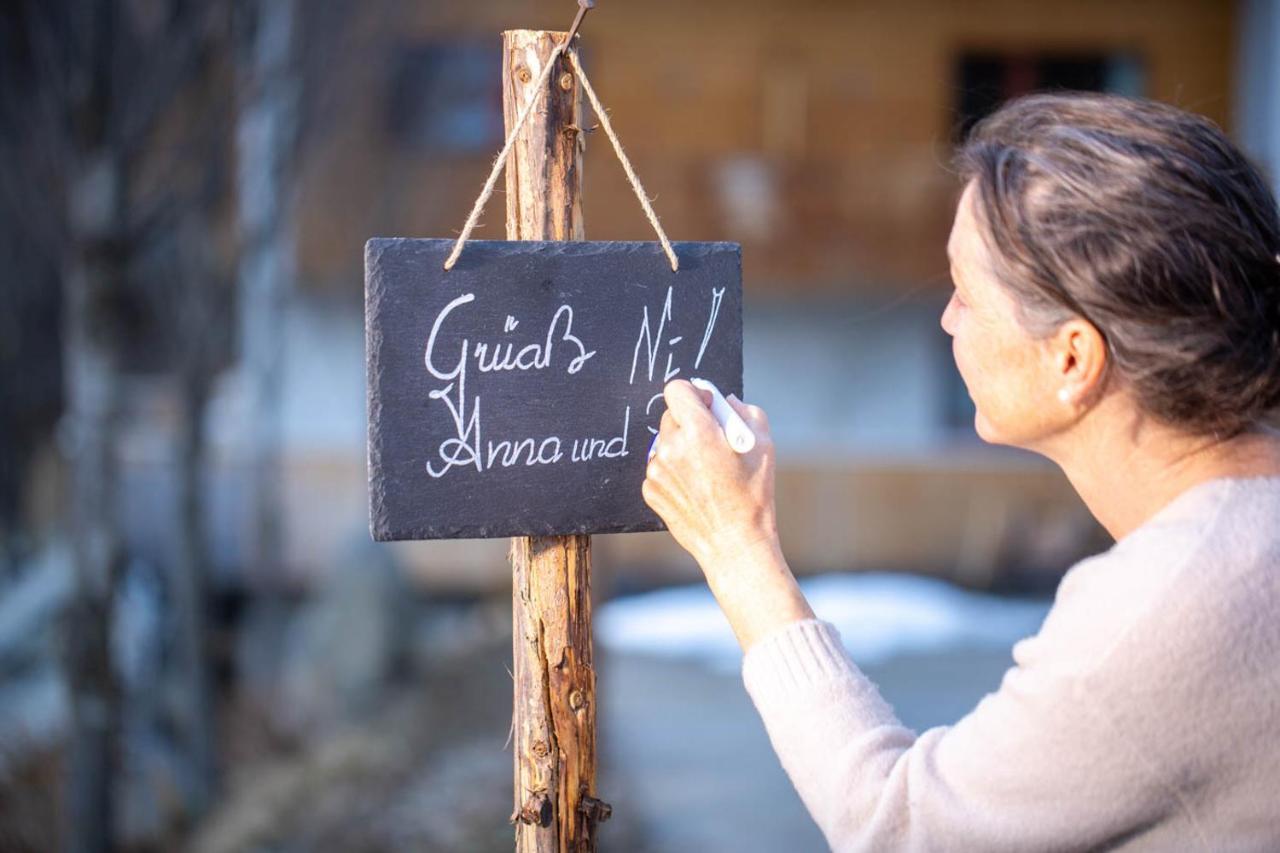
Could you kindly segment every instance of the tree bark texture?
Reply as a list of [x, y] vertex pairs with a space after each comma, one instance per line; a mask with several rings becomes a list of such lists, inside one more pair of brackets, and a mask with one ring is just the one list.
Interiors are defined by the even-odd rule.
[[[596, 826], [609, 817], [611, 807], [596, 798], [596, 697], [592, 650], [590, 566], [590, 536], [558, 537], [521, 537], [512, 540], [513, 593], [514, 759], [516, 850], [522, 853], [596, 851]], [[562, 56], [519, 136], [506, 164], [508, 240], [584, 240], [581, 200], [582, 175], [581, 90], [566, 58]], [[509, 133], [523, 104], [537, 95], [533, 88], [562, 33], [517, 30], [504, 33], [503, 80], [505, 125]]]

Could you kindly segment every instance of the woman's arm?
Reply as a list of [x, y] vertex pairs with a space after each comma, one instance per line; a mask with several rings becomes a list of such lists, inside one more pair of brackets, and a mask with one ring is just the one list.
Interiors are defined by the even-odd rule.
[[[1185, 778], [1161, 775], [1168, 755], [1148, 751], [1106, 714], [1117, 697], [1073, 673], [1062, 631], [1076, 632], [1081, 626], [1056, 626], [1014, 649], [1018, 665], [1008, 671], [999, 689], [953, 726], [933, 728], [918, 734], [903, 726], [873, 684], [850, 662], [833, 625], [806, 619], [763, 638], [745, 655], [742, 677], [780, 761], [806, 807], [834, 851], [1078, 851], [1120, 848], [1131, 842], [1146, 849], [1209, 849], [1173, 789]], [[1139, 691], [1143, 703], [1156, 693], [1141, 678], [1119, 692]]]
[[676, 540], [696, 558], [744, 649], [743, 678], [777, 755], [814, 820], [834, 850], [1077, 850], [1119, 845], [1177, 816], [1180, 803], [1152, 769], [1159, 764], [1113, 724], [1104, 710], [1134, 694], [1149, 700], [1147, 680], [1129, 672], [1100, 674], [1094, 687], [1080, 677], [1100, 659], [1081, 639], [1099, 640], [1123, 626], [1099, 626], [1095, 608], [1085, 603], [1052, 616], [1039, 637], [1020, 643], [1002, 686], [956, 725], [916, 734], [901, 724], [874, 685], [848, 658], [835, 627], [814, 617], [782, 556], [776, 530], [773, 483], [774, 452], [763, 411], [730, 399], [757, 434], [757, 449], [741, 457], [729, 448], [700, 391], [678, 380], [666, 386], [668, 409], [644, 487], [645, 500], [664, 520]]
[[665, 521], [674, 538], [697, 560], [711, 589], [745, 652], [759, 637], [795, 621], [815, 617], [782, 554], [777, 534], [774, 501], [774, 451], [766, 416], [759, 408], [746, 405], [731, 395], [729, 400], [758, 436], [753, 451], [740, 456], [729, 447], [709, 409], [709, 395], [680, 379], [666, 385], [667, 411], [663, 417], [655, 455], [650, 461], [642, 492], [646, 501]]
[[718, 582], [710, 587], [744, 651], [749, 649], [762, 637], [798, 621], [815, 618], [814, 613], [799, 587], [782, 554], [776, 539], [766, 542], [762, 541], [730, 558], [720, 558], [726, 561], [703, 570], [709, 580], [714, 577]]

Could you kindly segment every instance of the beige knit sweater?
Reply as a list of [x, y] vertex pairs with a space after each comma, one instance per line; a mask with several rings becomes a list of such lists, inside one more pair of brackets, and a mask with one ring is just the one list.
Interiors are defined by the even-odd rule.
[[954, 850], [960, 851], [1123, 850], [1280, 851], [1280, 477], [1210, 480], [1188, 490], [1104, 553], [1072, 566], [1038, 635], [1018, 642], [1003, 682], [958, 723], [917, 734], [905, 728], [847, 654], [833, 625], [818, 618], [792, 623], [758, 640], [744, 655], [742, 677], [782, 764], [833, 851]]

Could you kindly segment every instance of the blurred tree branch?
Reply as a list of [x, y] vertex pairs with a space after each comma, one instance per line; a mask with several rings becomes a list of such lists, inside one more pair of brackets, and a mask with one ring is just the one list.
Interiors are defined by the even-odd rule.
[[349, 96], [342, 74], [333, 72], [353, 52], [348, 25], [358, 4], [348, 0], [303, 4], [290, 0], [237, 0], [237, 217], [239, 225], [238, 317], [239, 353], [250, 409], [244, 439], [248, 461], [246, 562], [265, 593], [274, 594], [284, 585], [281, 451], [283, 424], [284, 331], [287, 324], [287, 305], [296, 284], [295, 218], [298, 180], [309, 143], [323, 132]]
[[[347, 92], [332, 70], [351, 35], [342, 24], [357, 6], [352, 0], [297, 5], [291, 0], [47, 0], [17, 0], [0, 20], [0, 155], [19, 168], [0, 170], [0, 260], [8, 260], [0, 317], [0, 364], [7, 374], [53, 363], [38, 385], [48, 390], [44, 424], [65, 404], [58, 436], [71, 475], [66, 526], [75, 557], [75, 592], [66, 623], [65, 662], [73, 705], [67, 781], [68, 850], [106, 850], [115, 847], [120, 727], [126, 707], [111, 657], [113, 604], [126, 557], [117, 453], [130, 374], [163, 371], [175, 378], [181, 415], [174, 450], [178, 489], [177, 556], [165, 575], [172, 616], [172, 720], [184, 757], [181, 784], [191, 818], [211, 802], [216, 762], [206, 623], [208, 572], [201, 480], [205, 455], [205, 411], [215, 376], [230, 360], [239, 330], [240, 355], [256, 404], [249, 418], [259, 459], [253, 517], [264, 525], [259, 565], [280, 565], [278, 506], [283, 307], [293, 274], [292, 218], [304, 138], [328, 125]], [[21, 329], [37, 302], [62, 319], [43, 336]], [[22, 482], [0, 455], [4, 484]], [[0, 446], [8, 447], [9, 418], [0, 416]], [[32, 346], [41, 340], [59, 358], [43, 358]], [[12, 514], [0, 489], [0, 526]]]
[[[33, 239], [23, 256], [60, 275], [64, 300], [61, 334], [67, 402], [61, 432], [72, 478], [68, 524], [75, 557], [75, 592], [66, 623], [65, 657], [72, 702], [66, 844], [70, 850], [109, 850], [117, 843], [115, 820], [122, 698], [110, 652], [115, 588], [126, 557], [121, 524], [117, 453], [126, 371], [149, 345], [192, 355], [181, 371], [189, 423], [202, 422], [208, 382], [215, 364], [216, 311], [210, 307], [210, 253], [197, 236], [210, 230], [221, 189], [206, 173], [224, 147], [231, 86], [216, 83], [231, 31], [224, 5], [182, 0], [60, 0], [16, 3], [2, 30], [5, 44], [20, 48], [4, 60], [17, 73], [0, 87], [0, 126], [31, 175], [2, 182], [8, 220], [22, 222]], [[199, 515], [184, 499], [185, 558], [172, 576], [183, 628], [177, 631], [187, 697], [179, 721], [191, 769], [183, 783], [193, 813], [207, 805], [213, 770], [204, 633]], [[187, 432], [185, 481], [197, 479], [202, 435], [198, 426]], [[175, 247], [160, 275], [147, 275], [158, 245]], [[185, 310], [202, 312], [200, 321], [185, 320], [157, 296], [157, 287]]]

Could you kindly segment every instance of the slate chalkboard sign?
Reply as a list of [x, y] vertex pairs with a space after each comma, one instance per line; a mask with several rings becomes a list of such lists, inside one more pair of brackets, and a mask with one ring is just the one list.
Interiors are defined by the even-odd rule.
[[442, 270], [452, 240], [374, 238], [366, 244], [366, 336], [371, 533], [376, 540], [470, 538], [660, 530], [665, 528], [640, 495], [648, 451], [666, 405], [661, 392], [668, 379], [701, 376], [742, 397], [742, 303], [740, 246], [730, 243], [676, 243], [681, 268], [674, 274], [657, 242], [470, 242], [452, 271]]

